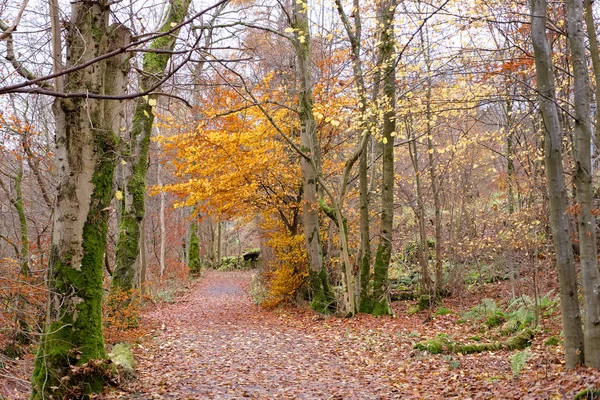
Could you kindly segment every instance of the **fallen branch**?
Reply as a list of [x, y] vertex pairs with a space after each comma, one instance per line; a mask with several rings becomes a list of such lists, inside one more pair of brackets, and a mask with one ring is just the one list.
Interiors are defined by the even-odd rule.
[[414, 346], [415, 349], [428, 352], [432, 354], [449, 353], [456, 353], [467, 354], [478, 353], [487, 351], [510, 350], [518, 350], [523, 349], [531, 345], [531, 341], [534, 336], [532, 329], [525, 329], [516, 335], [503, 341], [499, 341], [488, 343], [463, 344], [452, 340], [445, 334], [438, 334], [435, 338], [422, 342], [416, 343]]

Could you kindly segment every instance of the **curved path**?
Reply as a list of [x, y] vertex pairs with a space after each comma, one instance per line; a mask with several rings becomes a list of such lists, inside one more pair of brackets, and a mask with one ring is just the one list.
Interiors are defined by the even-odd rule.
[[399, 311], [397, 318], [378, 318], [362, 315], [349, 319], [318, 316], [312, 312], [292, 309], [265, 311], [253, 304], [246, 291], [251, 272], [221, 272], [209, 271], [183, 299], [146, 314], [144, 323], [158, 327], [134, 349], [138, 363], [138, 380], [115, 398], [126, 399], [361, 399], [532, 399], [571, 398], [575, 391], [600, 380], [600, 371], [593, 370], [566, 372], [562, 364], [562, 354], [543, 346], [542, 338], [536, 338], [531, 349], [531, 356], [519, 379], [514, 379], [510, 366], [511, 352], [484, 353], [476, 355], [432, 356], [412, 349], [415, 342], [444, 331], [459, 336], [472, 335], [465, 326], [455, 324], [457, 315], [438, 317], [424, 324], [422, 315], [407, 316], [406, 311]]
[[139, 374], [137, 398], [186, 399], [229, 399], [250, 398], [273, 399], [310, 399], [387, 398], [392, 388], [376, 382], [371, 376], [358, 373], [356, 362], [360, 363], [361, 371], [370, 360], [355, 359], [352, 349], [340, 349], [335, 337], [321, 337], [314, 333], [293, 326], [291, 319], [284, 315], [265, 311], [254, 305], [247, 294], [246, 286], [251, 277], [248, 272], [217, 272], [209, 271], [203, 277], [200, 283], [182, 300], [146, 316], [161, 326], [153, 340], [145, 342], [136, 352]]

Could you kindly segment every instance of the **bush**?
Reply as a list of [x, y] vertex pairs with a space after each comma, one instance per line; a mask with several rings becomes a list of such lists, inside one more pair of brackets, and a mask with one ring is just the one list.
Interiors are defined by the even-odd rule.
[[234, 270], [243, 269], [245, 265], [243, 257], [231, 256], [227, 256], [222, 258], [217, 270], [221, 271]]
[[308, 281], [309, 272], [308, 269], [308, 260], [304, 243], [304, 234], [291, 235], [280, 225], [281, 221], [271, 220], [266, 220], [262, 227], [269, 232], [266, 247], [272, 250], [273, 256], [269, 261], [264, 264], [265, 271], [263, 276], [267, 290], [266, 299], [262, 302], [262, 306], [266, 308], [271, 308], [283, 303], [295, 300]]
[[282, 303], [287, 302], [293, 299], [295, 295], [305, 282], [306, 277], [297, 273], [294, 268], [288, 265], [281, 265], [271, 273], [269, 281], [268, 290], [265, 300], [262, 304], [267, 308], [272, 308]]
[[107, 343], [113, 343], [119, 341], [128, 341], [128, 336], [135, 335], [130, 332], [139, 326], [139, 316], [141, 305], [142, 297], [139, 290], [135, 289], [125, 290], [118, 288], [110, 291], [105, 297], [102, 310], [103, 326], [104, 335]]

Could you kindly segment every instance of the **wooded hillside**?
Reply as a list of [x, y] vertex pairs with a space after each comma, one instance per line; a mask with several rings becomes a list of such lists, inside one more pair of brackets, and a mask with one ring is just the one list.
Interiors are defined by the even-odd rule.
[[[327, 0], [213, 0], [125, 1], [0, 0], [0, 308], [0, 398], [61, 399], [144, 395], [183, 399], [197, 391], [205, 396], [317, 398], [492, 397], [570, 398], [586, 388], [580, 398], [600, 397], [600, 275], [596, 216], [600, 214], [600, 94], [599, 12], [591, 0], [471, 1]], [[184, 380], [170, 394], [155, 367], [174, 377], [180, 375], [156, 343], [168, 342], [174, 358], [202, 352], [191, 365], [215, 364], [216, 373], [199, 388]], [[303, 378], [262, 382], [252, 360], [283, 352], [277, 331], [288, 332], [298, 363], [269, 370], [277, 378], [285, 367], [307, 372]], [[237, 363], [249, 366], [231, 374], [220, 348], [241, 346]], [[353, 354], [332, 363], [321, 387], [316, 366], [328, 353]], [[372, 383], [348, 378], [364, 369], [378, 371]], [[265, 320], [265, 340], [246, 347], [260, 326], [256, 319]], [[207, 341], [220, 337], [212, 346], [189, 345], [198, 329]], [[407, 385], [412, 367], [420, 380], [411, 391]], [[299, 357], [305, 337], [312, 358]], [[215, 384], [223, 373], [231, 385]], [[329, 341], [322, 352], [314, 344]]]

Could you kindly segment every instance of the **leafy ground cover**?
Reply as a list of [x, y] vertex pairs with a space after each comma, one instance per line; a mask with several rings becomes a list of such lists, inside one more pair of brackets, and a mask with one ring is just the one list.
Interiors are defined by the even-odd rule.
[[[133, 347], [137, 361], [137, 379], [105, 395], [105, 399], [236, 399], [240, 398], [283, 399], [396, 399], [450, 398], [553, 399], [572, 398], [577, 392], [600, 382], [600, 371], [583, 368], [565, 371], [561, 347], [544, 345], [548, 338], [559, 333], [550, 329], [535, 336], [529, 349], [522, 353], [505, 350], [466, 355], [458, 354], [432, 354], [414, 349], [415, 343], [431, 338], [442, 332], [456, 338], [472, 337], [482, 331], [471, 325], [455, 323], [461, 317], [455, 313], [430, 317], [427, 313], [407, 314], [410, 302], [395, 302], [396, 317], [379, 318], [363, 315], [353, 318], [323, 317], [303, 308], [281, 308], [275, 311], [266, 311], [253, 304], [247, 293], [247, 285], [251, 278], [251, 271], [219, 272], [210, 270], [189, 293], [178, 301], [150, 311], [141, 322], [155, 327]], [[457, 309], [460, 305], [456, 301], [448, 306]]]

